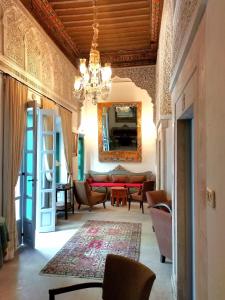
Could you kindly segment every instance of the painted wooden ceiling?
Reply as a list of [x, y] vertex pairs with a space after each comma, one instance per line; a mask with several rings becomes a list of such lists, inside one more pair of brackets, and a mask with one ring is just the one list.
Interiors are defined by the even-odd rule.
[[163, 2], [163, 0], [95, 0], [95, 9], [92, 0], [20, 0], [33, 15], [36, 19], [69, 59], [76, 65], [79, 57], [84, 57], [88, 58], [90, 50], [93, 33], [92, 24], [95, 16], [99, 26], [98, 48], [100, 52], [102, 62], [111, 62], [114, 67], [119, 66], [130, 66], [154, 64], [156, 60], [160, 27]]

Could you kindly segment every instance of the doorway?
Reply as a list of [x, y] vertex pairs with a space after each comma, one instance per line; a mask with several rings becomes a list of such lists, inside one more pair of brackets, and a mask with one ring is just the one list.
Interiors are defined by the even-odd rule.
[[33, 248], [35, 244], [35, 237], [36, 215], [36, 189], [37, 173], [36, 169], [37, 161], [37, 112], [36, 103], [32, 102], [27, 109], [27, 114], [25, 134], [24, 141], [23, 156], [21, 164], [20, 172], [18, 178], [17, 184], [15, 190], [15, 197], [16, 217], [18, 236], [19, 245], [25, 244]]
[[178, 291], [178, 298], [180, 299], [195, 300], [195, 225], [195, 207], [194, 184], [194, 167], [195, 163], [194, 152], [194, 121], [192, 107], [177, 122], [177, 184], [176, 188], [177, 210], [176, 223], [180, 225], [177, 228], [177, 269]]
[[37, 107], [35, 101], [31, 101], [27, 110], [27, 118], [24, 142], [23, 156], [19, 175], [15, 191], [16, 217], [19, 245], [24, 244], [35, 249], [35, 237], [37, 232], [46, 232], [55, 230], [56, 218], [56, 180], [61, 183], [67, 180], [67, 174], [63, 141], [61, 123], [60, 117], [56, 115], [55, 110], [44, 110]]
[[84, 137], [83, 135], [79, 135], [78, 140], [78, 179], [79, 181], [83, 181], [84, 179]]

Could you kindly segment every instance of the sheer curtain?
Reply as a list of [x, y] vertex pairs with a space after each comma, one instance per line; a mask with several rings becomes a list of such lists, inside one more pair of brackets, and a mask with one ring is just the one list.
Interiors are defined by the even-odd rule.
[[26, 108], [28, 88], [26, 86], [9, 76], [4, 76], [4, 96], [3, 109], [4, 113], [3, 120], [3, 186], [2, 190], [3, 204], [3, 214], [6, 218], [9, 234], [10, 241], [9, 241], [6, 259], [11, 259], [14, 257], [17, 246], [17, 237], [15, 211], [15, 187], [17, 182], [22, 156], [26, 119]]
[[60, 106], [59, 108], [59, 112], [61, 119], [62, 129], [64, 145], [65, 156], [67, 164], [68, 180], [70, 181], [72, 177], [72, 113], [66, 109]]

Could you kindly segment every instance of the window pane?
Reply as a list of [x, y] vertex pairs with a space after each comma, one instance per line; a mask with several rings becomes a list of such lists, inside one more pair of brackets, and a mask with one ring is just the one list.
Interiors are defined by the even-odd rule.
[[52, 189], [52, 183], [53, 173], [51, 172], [44, 172], [42, 173], [41, 184], [41, 188], [44, 189]]
[[52, 206], [52, 192], [43, 192], [42, 195], [41, 207], [42, 209], [51, 208]]
[[45, 153], [43, 154], [42, 169], [43, 171], [47, 171], [52, 170], [53, 166], [53, 154]]
[[26, 182], [27, 180], [26, 185], [26, 195], [32, 197], [32, 193], [33, 181], [32, 182], [33, 177], [31, 176], [27, 176], [27, 178]]
[[27, 114], [27, 127], [33, 127], [33, 111], [28, 111]]
[[26, 198], [26, 217], [28, 220], [32, 220], [32, 199]]
[[32, 173], [33, 171], [33, 153], [27, 153], [27, 173]]
[[21, 180], [20, 176], [18, 176], [17, 185], [16, 183], [15, 192], [15, 198], [20, 197], [20, 178]]
[[43, 140], [44, 150], [53, 150], [53, 134], [44, 134], [43, 136]]
[[31, 130], [27, 130], [27, 150], [33, 150], [33, 131]]
[[53, 116], [48, 116], [44, 115], [43, 118], [43, 130], [46, 131], [52, 131], [54, 130], [53, 125]]
[[16, 221], [20, 220], [20, 199], [16, 199], [15, 202], [15, 207]]

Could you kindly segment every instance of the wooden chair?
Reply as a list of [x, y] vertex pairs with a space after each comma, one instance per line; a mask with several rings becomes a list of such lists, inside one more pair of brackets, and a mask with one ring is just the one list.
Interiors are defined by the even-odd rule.
[[89, 210], [91, 211], [93, 206], [100, 203], [103, 203], [103, 207], [105, 208], [105, 203], [107, 195], [107, 193], [102, 193], [94, 191], [92, 191], [89, 185], [86, 181], [74, 181], [73, 192], [74, 190], [74, 196], [78, 204], [78, 208], [79, 210], [82, 204], [85, 205], [89, 206]]
[[129, 205], [128, 209], [130, 210], [131, 202], [132, 201], [140, 202], [140, 208], [142, 208], [142, 213], [144, 213], [144, 203], [146, 200], [146, 192], [154, 190], [155, 182], [153, 181], [145, 181], [144, 180], [143, 185], [139, 191], [135, 193], [131, 194], [129, 194], [129, 200], [128, 198]]
[[150, 269], [144, 265], [131, 259], [122, 256], [111, 254], [107, 254], [103, 282], [91, 282], [83, 283], [65, 287], [53, 289], [49, 290], [49, 300], [55, 300], [55, 295], [61, 294], [77, 290], [88, 288], [102, 287], [102, 299], [107, 300], [148, 300], [151, 290], [154, 281], [156, 277], [154, 273]]

